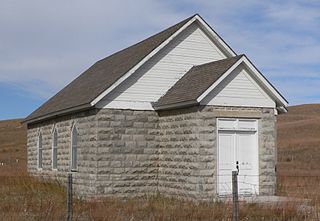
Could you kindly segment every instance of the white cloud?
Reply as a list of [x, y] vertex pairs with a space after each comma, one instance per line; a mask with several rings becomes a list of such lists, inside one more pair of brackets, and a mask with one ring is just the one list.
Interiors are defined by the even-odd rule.
[[[129, 1], [75, 0], [67, 1], [59, 0], [55, 1], [33, 0], [26, 1], [10, 0], [2, 0], [0, 11], [0, 82], [9, 82], [32, 92], [34, 96], [49, 97], [96, 61], [116, 51], [145, 38], [195, 13], [199, 13], [227, 42], [237, 53], [244, 53], [280, 88], [292, 103], [302, 102], [304, 96], [307, 100], [317, 96], [316, 85], [312, 85], [297, 78], [318, 78], [320, 74], [320, 5], [318, 1], [287, 0], [283, 1], [225, 0], [216, 1], [206, 0], [193, 1], [189, 0], [166, 1], [148, 0]], [[301, 89], [301, 94], [295, 93], [298, 83]]]
[[[138, 41], [172, 24], [173, 21], [177, 22], [184, 17], [178, 13], [166, 9], [157, 1], [140, 0], [138, 4], [134, 1], [101, 1], [97, 0], [93, 1], [78, 0], [68, 1], [52, 1], [34, 0], [26, 1], [9, 0], [1, 2], [0, 15], [0, 82], [12, 83], [17, 86], [21, 85], [26, 90], [33, 92], [35, 96], [47, 98], [86, 69], [96, 61], [114, 52]], [[47, 87], [35, 86], [40, 82]]]

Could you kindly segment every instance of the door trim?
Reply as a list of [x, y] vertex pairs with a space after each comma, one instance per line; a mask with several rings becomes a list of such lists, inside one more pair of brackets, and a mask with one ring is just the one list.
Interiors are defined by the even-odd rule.
[[[229, 117], [231, 118], [225, 117], [220, 117], [222, 118], [217, 117], [216, 120], [216, 169], [216, 181], [215, 185], [216, 191], [216, 196], [221, 197], [227, 196], [219, 194], [219, 145], [219, 131], [232, 131], [236, 133], [237, 131], [240, 132], [251, 132], [255, 131], [256, 133], [255, 138], [257, 150], [257, 170], [258, 176], [260, 173], [260, 163], [259, 138], [260, 137], [259, 130], [259, 119], [255, 118], [245, 118]], [[225, 120], [223, 119], [230, 120], [251, 120], [256, 122], [256, 126], [255, 130], [243, 130], [235, 128], [233, 129], [219, 129], [219, 120]], [[258, 184], [257, 193], [255, 194], [259, 195], [260, 191], [260, 177], [259, 175], [258, 177], [258, 181], [257, 186]]]

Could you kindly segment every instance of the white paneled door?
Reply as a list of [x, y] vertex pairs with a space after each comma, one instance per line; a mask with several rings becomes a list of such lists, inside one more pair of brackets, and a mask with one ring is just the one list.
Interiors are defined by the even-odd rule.
[[218, 192], [219, 195], [228, 195], [232, 193], [232, 176], [231, 178], [232, 171], [237, 170], [239, 171], [238, 178], [238, 186], [239, 194], [246, 195], [258, 194], [259, 188], [258, 165], [258, 151], [257, 120], [245, 119], [218, 119]]

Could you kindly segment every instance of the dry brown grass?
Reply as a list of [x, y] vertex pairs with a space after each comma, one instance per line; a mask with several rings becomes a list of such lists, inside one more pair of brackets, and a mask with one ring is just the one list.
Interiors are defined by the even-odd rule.
[[278, 173], [280, 177], [278, 182], [280, 194], [298, 197], [307, 197], [319, 203], [320, 195], [320, 125], [320, 104], [309, 104], [289, 107], [289, 113], [278, 116]]
[[[0, 175], [12, 175], [12, 173], [16, 173], [20, 174], [26, 171], [26, 126], [21, 124], [21, 119], [16, 119], [14, 120], [10, 120], [0, 121]], [[12, 171], [11, 168], [16, 168]]]
[[0, 217], [4, 220], [10, 220], [14, 221], [19, 220], [64, 220], [65, 212], [63, 201], [65, 200], [64, 188], [56, 184], [43, 181], [39, 181], [27, 176], [1, 176], [0, 187], [0, 196], [1, 200], [0, 205]]
[[[289, 112], [278, 116], [278, 146], [280, 150], [286, 150], [294, 148], [300, 148], [319, 147], [320, 143], [320, 104], [310, 104], [308, 105], [302, 105], [289, 107]], [[282, 155], [280, 152], [280, 156]]]
[[[303, 105], [289, 108], [289, 113], [278, 116], [278, 194], [280, 195], [311, 199], [312, 210], [300, 207], [305, 203], [297, 202], [291, 202], [281, 205], [262, 205], [242, 203], [240, 207], [241, 220], [320, 220], [318, 213], [320, 205], [320, 127], [320, 105]], [[0, 122], [0, 163], [5, 162], [5, 166], [0, 166], [0, 220], [64, 220], [66, 212], [66, 193], [63, 185], [56, 182], [48, 182], [34, 179], [26, 175], [26, 129], [19, 125], [19, 120]], [[167, 198], [161, 196], [149, 197], [124, 200], [108, 198], [97, 201], [85, 202], [77, 199], [74, 204], [74, 220], [160, 220], [231, 220], [231, 204], [224, 203], [203, 202], [199, 203]]]
[[[230, 203], [208, 202], [201, 202], [199, 203], [168, 198], [159, 195], [159, 196], [135, 198], [124, 200], [112, 198], [107, 198], [96, 201], [82, 201], [75, 198], [74, 207], [74, 220], [120, 221], [135, 220], [147, 221], [151, 220], [156, 221], [170, 220], [174, 221], [197, 220], [231, 220], [232, 206]], [[0, 196], [1, 200], [0, 207], [0, 214], [1, 220], [17, 221], [22, 220], [65, 220], [66, 216], [66, 195], [65, 188], [57, 182], [48, 182], [30, 177], [26, 176], [13, 176], [9, 177], [1, 177], [0, 186]], [[241, 220], [305, 220], [306, 217], [312, 217], [304, 212], [300, 212], [296, 204], [286, 204], [281, 207], [277, 206], [250, 204], [241, 203], [240, 208], [240, 212]]]

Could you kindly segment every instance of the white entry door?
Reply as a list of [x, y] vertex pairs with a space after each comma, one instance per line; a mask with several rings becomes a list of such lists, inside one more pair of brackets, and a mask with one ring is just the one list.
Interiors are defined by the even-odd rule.
[[256, 120], [240, 119], [218, 119], [218, 192], [219, 195], [228, 195], [232, 193], [232, 171], [239, 170], [238, 179], [238, 186], [239, 194], [246, 195], [258, 194], [259, 188], [258, 165], [258, 157], [257, 122]]

